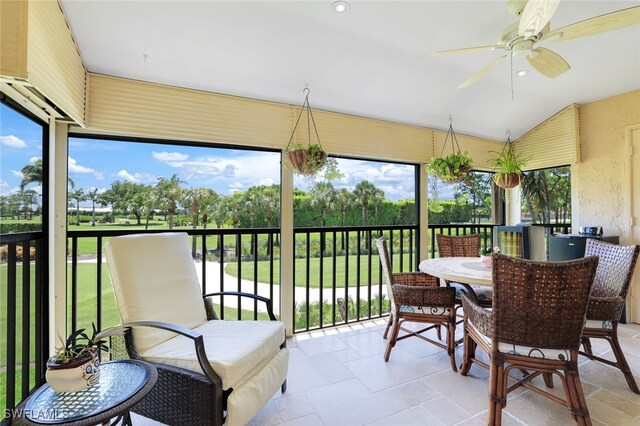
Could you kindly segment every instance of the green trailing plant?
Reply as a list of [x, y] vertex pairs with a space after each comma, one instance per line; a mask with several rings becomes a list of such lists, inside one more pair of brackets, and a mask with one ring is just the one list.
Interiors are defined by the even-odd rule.
[[479, 255], [482, 256], [491, 256], [492, 253], [500, 253], [500, 248], [497, 246], [492, 248], [490, 247], [481, 247], [478, 252]]
[[92, 333], [90, 337], [86, 332], [86, 329], [80, 329], [73, 332], [64, 340], [59, 336], [62, 346], [56, 348], [57, 353], [48, 360], [48, 365], [60, 366], [87, 358], [90, 358], [101, 351], [109, 351], [107, 344], [106, 338], [111, 336], [124, 334], [126, 329], [122, 327], [114, 327], [98, 332], [93, 322], [92, 324]]
[[517, 154], [514, 148], [514, 144], [508, 139], [507, 143], [500, 153], [492, 151], [499, 156], [488, 161], [494, 166], [494, 173], [492, 178], [497, 185], [503, 188], [512, 188], [521, 184], [522, 176], [522, 169], [530, 159], [530, 157], [524, 158]]
[[[305, 176], [312, 176], [319, 172], [327, 163], [327, 154], [319, 144], [310, 144], [305, 147], [299, 144], [295, 144], [292, 149], [287, 150], [286, 154], [290, 165], [292, 166], [295, 173]], [[330, 163], [335, 167], [337, 163]]]
[[442, 181], [448, 183], [454, 183], [461, 182], [472, 168], [473, 162], [467, 151], [458, 151], [450, 154], [445, 157], [433, 157], [427, 167], [427, 172], [437, 177]]

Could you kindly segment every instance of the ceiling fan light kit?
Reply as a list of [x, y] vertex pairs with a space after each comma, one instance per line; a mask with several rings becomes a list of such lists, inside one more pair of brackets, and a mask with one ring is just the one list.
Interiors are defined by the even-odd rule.
[[480, 51], [507, 50], [507, 54], [496, 59], [462, 83], [458, 88], [465, 88], [476, 82], [508, 57], [524, 56], [536, 71], [549, 78], [556, 78], [571, 69], [570, 65], [559, 55], [551, 50], [537, 45], [542, 42], [558, 42], [596, 34], [633, 25], [640, 25], [640, 5], [598, 16], [568, 25], [552, 31], [550, 21], [561, 0], [507, 0], [507, 10], [520, 18], [515, 22], [506, 27], [501, 34], [499, 44], [464, 48], [435, 52], [436, 56]]

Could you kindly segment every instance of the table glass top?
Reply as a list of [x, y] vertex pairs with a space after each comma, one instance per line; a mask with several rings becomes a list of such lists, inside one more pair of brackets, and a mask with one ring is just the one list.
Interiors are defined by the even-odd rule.
[[31, 421], [44, 424], [67, 422], [90, 417], [117, 406], [138, 392], [147, 382], [149, 378], [149, 372], [142, 364], [126, 361], [107, 362], [100, 366], [100, 380], [88, 389], [77, 392], [56, 393], [47, 384], [39, 389], [27, 402], [25, 414]]
[[420, 263], [419, 268], [422, 271], [443, 279], [464, 283], [490, 286], [492, 278], [492, 269], [483, 265], [479, 258], [473, 257], [449, 257], [445, 258], [436, 258], [424, 260]]

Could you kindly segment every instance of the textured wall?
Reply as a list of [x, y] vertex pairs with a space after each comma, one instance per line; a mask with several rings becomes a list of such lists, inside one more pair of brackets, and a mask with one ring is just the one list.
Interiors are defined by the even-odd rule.
[[603, 226], [605, 234], [621, 236], [621, 244], [629, 241], [629, 216], [628, 183], [629, 154], [625, 138], [627, 126], [640, 124], [640, 89], [583, 105], [580, 108], [580, 129], [582, 162], [572, 167], [573, 211], [572, 223], [576, 232], [578, 226], [592, 225]]

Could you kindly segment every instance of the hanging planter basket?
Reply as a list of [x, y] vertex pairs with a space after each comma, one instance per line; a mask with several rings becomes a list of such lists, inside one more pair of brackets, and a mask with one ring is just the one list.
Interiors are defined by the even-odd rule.
[[[314, 175], [324, 168], [327, 162], [327, 154], [322, 147], [311, 108], [308, 99], [310, 90], [306, 88], [302, 91], [307, 93], [287, 146], [285, 155], [287, 162], [293, 169], [294, 173], [307, 177]], [[307, 116], [308, 142], [306, 147], [297, 144], [292, 146], [293, 139], [302, 115], [306, 110]], [[317, 139], [317, 144], [311, 142], [311, 124]]]
[[[454, 131], [452, 127], [452, 120], [450, 117], [450, 125], [445, 139], [440, 157], [433, 157], [427, 167], [427, 172], [435, 176], [444, 183], [459, 183], [465, 180], [472, 167], [472, 160], [466, 151], [464, 152], [461, 151]], [[452, 153], [444, 157], [443, 156], [448, 141], [451, 136], [451, 143]]]
[[509, 189], [514, 188], [520, 185], [522, 176], [521, 173], [517, 173], [497, 173], [493, 175], [493, 179], [496, 185], [500, 187], [505, 189]]
[[327, 153], [322, 150], [316, 150], [308, 148], [300, 148], [298, 149], [294, 149], [286, 152], [286, 158], [289, 165], [293, 168], [294, 172], [304, 176], [309, 176], [313, 175], [323, 168], [326, 163], [327, 157]]
[[523, 158], [516, 153], [514, 146], [510, 139], [510, 133], [508, 130], [507, 135], [507, 140], [497, 158], [490, 160], [490, 161], [494, 166], [494, 171], [493, 180], [497, 186], [506, 189], [514, 188], [520, 185], [523, 177], [522, 169], [529, 160], [529, 158]]

